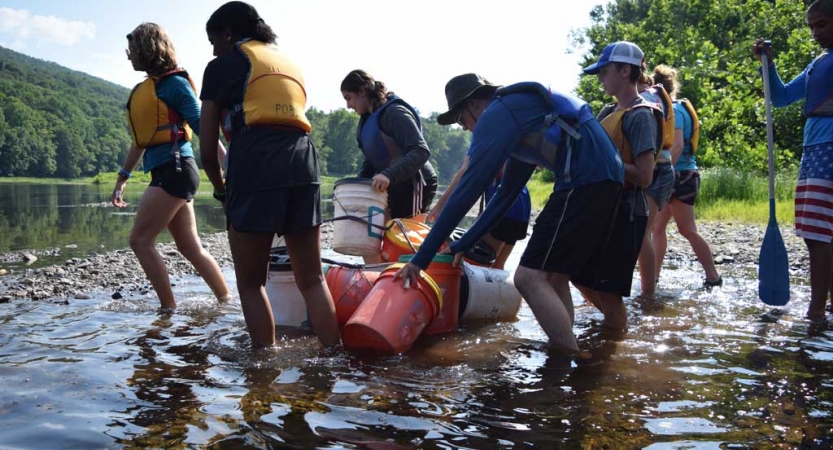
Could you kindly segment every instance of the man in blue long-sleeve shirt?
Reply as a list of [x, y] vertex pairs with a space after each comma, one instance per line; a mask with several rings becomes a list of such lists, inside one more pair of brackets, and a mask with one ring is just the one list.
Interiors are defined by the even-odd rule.
[[477, 221], [461, 239], [451, 244], [449, 252], [459, 254], [471, 246], [501, 218], [539, 165], [553, 171], [556, 179], [553, 193], [538, 218], [514, 279], [515, 285], [526, 300], [553, 346], [568, 353], [579, 353], [572, 329], [574, 314], [569, 285], [570, 277], [585, 268], [592, 256], [603, 250], [624, 178], [622, 162], [614, 146], [586, 103], [574, 96], [552, 92], [537, 83], [521, 83], [502, 88], [493, 85], [478, 75], [469, 73], [453, 78], [445, 85], [449, 111], [438, 116], [438, 124], [447, 125], [457, 122], [473, 133], [469, 151], [470, 163], [428, 236], [413, 259], [398, 272], [408, 286], [417, 283], [420, 269], [425, 269], [439, 248], [502, 167], [506, 165], [501, 184]]

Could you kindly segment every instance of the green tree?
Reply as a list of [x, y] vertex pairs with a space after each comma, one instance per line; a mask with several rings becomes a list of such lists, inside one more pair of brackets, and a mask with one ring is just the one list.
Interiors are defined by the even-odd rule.
[[330, 112], [327, 122], [326, 131], [323, 138], [323, 144], [330, 149], [326, 161], [329, 174], [341, 176], [354, 175], [358, 172], [362, 159], [362, 155], [356, 140], [356, 132], [359, 116], [342, 108]]
[[[773, 40], [779, 70], [786, 81], [799, 74], [820, 50], [811, 39], [806, 26], [806, 3], [801, 1], [776, 2], [764, 0], [615, 0], [603, 7], [598, 5], [591, 13], [592, 26], [574, 33], [573, 40], [577, 46], [589, 47], [581, 66], [592, 64], [607, 44], [620, 40], [633, 41], [643, 49], [650, 69], [659, 64], [666, 64], [677, 68], [682, 88], [680, 96], [689, 98], [697, 109], [701, 120], [701, 146], [697, 156], [703, 165], [726, 165], [741, 168], [751, 168], [764, 172], [767, 166], [766, 137], [763, 124], [764, 114], [759, 64], [751, 55], [750, 46], [755, 38], [763, 36]], [[799, 105], [774, 110], [777, 162], [782, 167], [794, 164], [801, 150], [803, 119]], [[584, 76], [580, 81], [577, 92], [597, 112], [605, 102], [613, 101], [599, 91], [596, 77]]]

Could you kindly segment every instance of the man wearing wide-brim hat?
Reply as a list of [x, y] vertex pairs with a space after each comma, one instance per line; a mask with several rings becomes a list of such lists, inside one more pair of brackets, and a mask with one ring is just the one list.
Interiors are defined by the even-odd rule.
[[569, 285], [570, 277], [589, 264], [598, 264], [594, 259], [603, 246], [609, 221], [624, 180], [623, 165], [613, 144], [585, 102], [572, 95], [553, 92], [538, 83], [522, 83], [500, 88], [476, 74], [464, 74], [450, 79], [445, 89], [449, 110], [438, 117], [439, 124], [458, 123], [464, 128], [473, 132], [469, 152], [469, 165], [432, 229], [414, 257], [397, 274], [405, 279], [406, 285], [416, 285], [420, 269], [425, 269], [440, 247], [505, 163], [505, 169], [500, 187], [479, 218], [466, 234], [449, 246], [448, 252], [456, 255], [455, 261], [503, 216], [538, 165], [552, 170], [555, 176], [554, 191], [538, 218], [514, 278], [515, 285], [526, 300], [554, 347], [571, 354], [579, 352], [572, 330], [574, 314]]

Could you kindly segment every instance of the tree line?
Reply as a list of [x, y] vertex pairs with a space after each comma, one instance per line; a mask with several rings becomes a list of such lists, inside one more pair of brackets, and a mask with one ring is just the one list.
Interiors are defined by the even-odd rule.
[[[100, 79], [0, 47], [0, 176], [77, 178], [118, 170], [128, 151], [131, 142], [123, 108], [131, 90]], [[313, 127], [312, 136], [319, 150], [322, 174], [334, 176], [347, 176], [358, 172], [361, 162], [361, 154], [356, 139], [357, 115], [345, 109], [324, 112], [313, 107], [306, 112]], [[436, 113], [423, 119], [424, 134], [432, 154], [431, 159], [442, 180], [450, 180], [462, 162], [469, 140], [468, 134], [460, 129], [437, 125]], [[194, 139], [196, 158], [199, 164], [199, 144]]]
[[[705, 166], [724, 166], [767, 173], [767, 152], [762, 80], [759, 71], [760, 63], [751, 55], [750, 47], [756, 37], [772, 38], [775, 60], [782, 78], [787, 82], [800, 73], [821, 50], [812, 38], [806, 23], [806, 9], [812, 1], [738, 0], [614, 0], [591, 11], [591, 27], [573, 32], [572, 40], [575, 45], [590, 48], [583, 61], [583, 66], [592, 64], [607, 44], [621, 40], [633, 41], [643, 50], [650, 71], [655, 65], [664, 64], [677, 68], [682, 90], [679, 96], [691, 99], [702, 123], [698, 161]], [[796, 164], [801, 156], [804, 118], [801, 103], [773, 110], [776, 157], [776, 164], [782, 168]], [[581, 78], [577, 93], [597, 111], [612, 100], [601, 92], [595, 77], [587, 76]]]
[[[682, 85], [681, 96], [691, 99], [702, 121], [699, 157], [702, 166], [725, 166], [766, 172], [767, 158], [762, 89], [757, 63], [748, 50], [754, 38], [761, 36], [772, 38], [780, 73], [787, 81], [799, 73], [819, 51], [807, 28], [805, 13], [809, 1], [735, 0], [613, 0], [591, 11], [591, 26], [572, 31], [571, 39], [575, 47], [587, 49], [581, 66], [591, 64], [607, 44], [619, 40], [632, 40], [644, 50], [650, 68], [661, 63], [677, 67]], [[130, 91], [118, 85], [0, 47], [0, 176], [17, 176], [73, 178], [117, 170], [131, 143], [123, 109]], [[313, 126], [312, 136], [319, 149], [323, 175], [345, 176], [357, 173], [361, 160], [355, 134], [358, 116], [343, 108], [327, 113], [312, 107], [306, 112]], [[424, 133], [442, 182], [448, 182], [462, 161], [469, 142], [469, 134], [456, 127], [438, 126], [435, 113], [423, 119]], [[801, 153], [803, 118], [800, 104], [774, 110], [777, 163], [780, 168], [796, 164]], [[601, 92], [595, 77], [582, 77], [575, 92], [597, 111], [610, 99]]]

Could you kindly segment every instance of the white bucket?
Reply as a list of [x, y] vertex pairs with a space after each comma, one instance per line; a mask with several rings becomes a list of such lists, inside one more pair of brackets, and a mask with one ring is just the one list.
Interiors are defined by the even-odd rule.
[[[378, 255], [381, 250], [381, 240], [384, 233], [385, 217], [385, 211], [387, 207], [387, 192], [378, 192], [372, 188], [370, 179], [364, 178], [346, 178], [337, 181], [334, 186], [333, 197], [334, 208], [333, 239], [333, 250], [341, 254], [357, 256], [371, 256]], [[359, 220], [347, 219], [339, 219], [348, 216], [354, 217]]]
[[285, 326], [301, 326], [308, 322], [308, 312], [306, 303], [295, 281], [291, 267], [271, 265], [267, 277], [265, 288], [271, 307], [274, 319], [276, 325]]
[[461, 281], [460, 308], [460, 322], [476, 320], [489, 320], [493, 321], [514, 320], [521, 306], [522, 296], [515, 287], [510, 272], [502, 270], [468, 264], [463, 264], [464, 273]]

